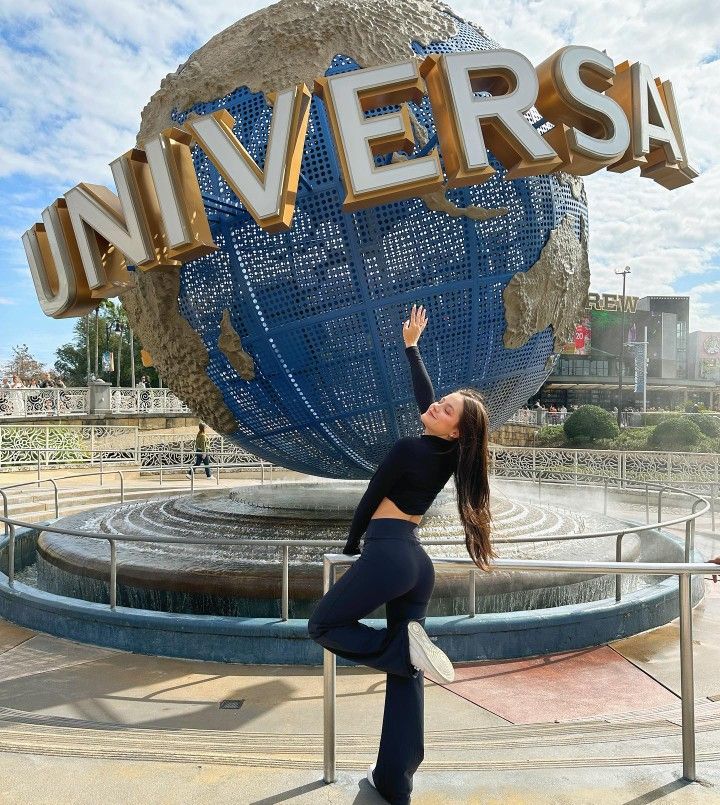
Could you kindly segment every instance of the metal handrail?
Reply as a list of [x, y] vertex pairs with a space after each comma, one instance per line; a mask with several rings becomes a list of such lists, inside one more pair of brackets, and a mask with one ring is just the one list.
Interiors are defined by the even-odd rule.
[[[712, 495], [710, 501], [703, 497], [696, 494], [680, 488], [658, 483], [653, 485], [660, 487], [658, 491], [658, 522], [651, 524], [647, 523], [645, 527], [632, 528], [620, 531], [605, 532], [604, 536], [616, 535], [616, 562], [622, 562], [622, 541], [626, 534], [639, 534], [647, 530], [654, 530], [684, 522], [686, 531], [685, 537], [684, 556], [686, 562], [690, 562], [691, 546], [694, 540], [696, 518], [707, 512], [709, 507], [712, 513], [712, 524], [713, 532], [715, 527], [714, 508], [714, 484], [710, 486]], [[665, 491], [679, 492], [697, 498], [693, 503], [691, 520], [683, 517], [662, 522], [662, 496]], [[628, 479], [622, 476], [591, 475], [583, 474], [582, 479], [600, 479], [604, 481], [604, 498], [603, 513], [607, 515], [608, 489], [608, 481], [620, 481], [620, 488], [626, 491], [632, 490], [634, 486], [627, 483]], [[543, 478], [556, 471], [551, 469], [547, 469], [537, 473], [538, 489], [538, 500], [541, 500], [541, 486]], [[622, 597], [621, 575], [617, 573], [615, 581], [615, 589], [616, 601], [620, 601]], [[644, 485], [646, 494], [646, 521], [649, 521], [649, 487], [652, 482], [639, 482]], [[573, 483], [574, 487], [578, 485], [577, 475], [572, 482], [566, 479], [557, 479], [554, 483]], [[696, 513], [695, 508], [702, 501], [708, 506], [700, 512]], [[565, 472], [563, 469], [556, 472]]]
[[[695, 574], [714, 574], [718, 567], [712, 564], [576, 562], [537, 560], [508, 560], [492, 561], [490, 569], [505, 569], [513, 572], [526, 571], [567, 572], [583, 574], [614, 574], [678, 575], [680, 595], [681, 686], [684, 778], [695, 780], [694, 710], [692, 668], [692, 613], [689, 576]], [[44, 525], [42, 531], [75, 536], [108, 540], [110, 547], [110, 608], [115, 610], [117, 603], [117, 541], [148, 542], [171, 544], [207, 544], [207, 540], [138, 535], [102, 534]], [[325, 780], [331, 783], [335, 778], [335, 682], [336, 668], [335, 655], [325, 650], [324, 663], [325, 739]], [[282, 619], [288, 619], [289, 548], [325, 545], [340, 545], [342, 541], [296, 540], [234, 540], [214, 538], [213, 545], [271, 545], [283, 551], [282, 602]], [[708, 510], [709, 502], [701, 496], [669, 485], [660, 485], [659, 491], [674, 491], [695, 498], [690, 515], [643, 527], [623, 530], [622, 535], [684, 522], [686, 526], [685, 557], [689, 556], [696, 518]], [[14, 588], [15, 527], [35, 529], [37, 525], [7, 517], [7, 497], [5, 489], [0, 489], [4, 503], [4, 515], [0, 519], [9, 531], [8, 548], [8, 585]], [[469, 558], [432, 558], [434, 565], [467, 567], [470, 587], [471, 617], [475, 614], [475, 582], [477, 569]], [[599, 538], [605, 536], [620, 536], [617, 530], [587, 534], [498, 539], [494, 542], [500, 543]], [[337, 564], [351, 564], [355, 558], [340, 554], [325, 554], [323, 564], [323, 585], [326, 592], [334, 581], [334, 571]], [[446, 540], [423, 540], [423, 544], [463, 544]], [[6, 488], [16, 488], [37, 483], [29, 480]], [[124, 489], [122, 472], [118, 470], [121, 480], [121, 497]], [[703, 511], [695, 511], [697, 505], [705, 503]], [[57, 493], [56, 479], [44, 479], [52, 482]], [[186, 467], [180, 466], [171, 469], [182, 472]], [[69, 478], [99, 473], [83, 473]], [[192, 490], [194, 476], [192, 472], [190, 480]], [[651, 484], [645, 482], [646, 494]]]
[[[719, 571], [716, 564], [662, 563], [626, 563], [529, 560], [495, 560], [490, 563], [490, 572], [496, 568], [512, 572], [525, 571], [541, 571], [553, 573], [601, 574], [605, 573], [663, 575], [677, 575], [679, 580], [682, 735], [683, 765], [683, 778], [692, 782], [696, 779], [695, 756], [694, 684], [693, 673], [691, 575], [710, 575]], [[324, 648], [323, 652], [324, 702], [324, 782], [331, 783], [336, 781], [336, 678], [337, 670], [336, 655]], [[339, 554], [325, 554], [323, 564], [323, 589], [326, 594], [335, 582], [335, 570], [338, 565], [352, 564], [357, 558]], [[433, 558], [433, 564], [466, 567], [473, 564], [472, 559], [448, 558]]]
[[[695, 498], [691, 514], [663, 522], [625, 529], [619, 532], [615, 529], [607, 531], [560, 535], [493, 539], [494, 544], [520, 544], [538, 542], [596, 539], [611, 536], [616, 537], [616, 563], [622, 560], [622, 539], [626, 533], [637, 533], [683, 522], [686, 526], [685, 559], [689, 561], [690, 547], [694, 534], [694, 520], [707, 511], [708, 503], [706, 499], [689, 491], [663, 485], [660, 491], [667, 489]], [[83, 531], [44, 525], [42, 531], [108, 541], [110, 545], [110, 608], [115, 609], [117, 592], [117, 555], [114, 541], [141, 542], [171, 544], [207, 544], [207, 538], [201, 540], [155, 536], [114, 534], [111, 540], [105, 533]], [[316, 540], [231, 540], [215, 539], [213, 545], [272, 545], [282, 552], [281, 618], [284, 622], [289, 616], [289, 547], [342, 546], [343, 542], [339, 540], [320, 541]], [[3, 516], [0, 521], [5, 523], [5, 531], [9, 538], [8, 555], [8, 579], [10, 587], [14, 586], [14, 561], [10, 562], [10, 555], [14, 556], [15, 527], [35, 529], [38, 525], [8, 518], [7, 497], [4, 490], [0, 490], [3, 497]], [[468, 615], [473, 618], [476, 613], [476, 574], [472, 569], [468, 575]], [[424, 540], [423, 545], [464, 545], [462, 540]], [[616, 602], [621, 600], [621, 576], [616, 573]], [[121, 502], [124, 502], [124, 480], [122, 471], [115, 470], [120, 477]], [[35, 480], [13, 485], [7, 489], [36, 484]], [[190, 493], [194, 494], [194, 473], [190, 475]], [[57, 503], [57, 487], [53, 479], [44, 479], [52, 482], [56, 490], [56, 515], [59, 511]], [[694, 507], [705, 502], [706, 508], [697, 512]], [[180, 472], [185, 470], [184, 466], [170, 468], [171, 471]], [[99, 474], [95, 473], [82, 473], [68, 478]]]

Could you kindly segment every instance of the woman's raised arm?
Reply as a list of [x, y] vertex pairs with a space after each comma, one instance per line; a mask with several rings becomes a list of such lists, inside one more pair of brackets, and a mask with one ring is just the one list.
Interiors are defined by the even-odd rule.
[[425, 367], [417, 345], [419, 339], [427, 324], [427, 315], [423, 306], [413, 305], [409, 319], [404, 322], [403, 329], [403, 337], [405, 344], [405, 353], [410, 365], [414, 393], [420, 413], [424, 413], [435, 400], [434, 388]]

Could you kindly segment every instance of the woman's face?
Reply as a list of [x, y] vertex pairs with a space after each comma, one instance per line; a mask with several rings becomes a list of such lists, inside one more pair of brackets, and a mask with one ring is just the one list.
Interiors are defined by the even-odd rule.
[[463, 408], [463, 396], [455, 392], [445, 396], [429, 406], [426, 412], [421, 415], [421, 420], [429, 434], [452, 439], [459, 437], [459, 423]]

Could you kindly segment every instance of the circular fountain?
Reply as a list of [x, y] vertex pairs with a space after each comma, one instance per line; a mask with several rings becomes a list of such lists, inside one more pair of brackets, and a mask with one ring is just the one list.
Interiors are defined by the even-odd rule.
[[[322, 554], [332, 549], [328, 543], [345, 541], [355, 508], [366, 486], [361, 482], [255, 485], [235, 490], [108, 506], [61, 519], [57, 527], [117, 536], [153, 536], [178, 540], [181, 544], [117, 541], [117, 600], [120, 605], [150, 610], [245, 617], [275, 617], [280, 611], [279, 545], [286, 540], [308, 541], [308, 546], [293, 546], [290, 554], [289, 617], [307, 618], [322, 592]], [[538, 537], [606, 530], [619, 527], [615, 519], [558, 506], [496, 495], [492, 506], [494, 536], [502, 558], [559, 559], [580, 555], [599, 561], [612, 559], [615, 547], [605, 540], [558, 542], [511, 542], [529, 534]], [[476, 577], [476, 612], [501, 612], [536, 609], [602, 599], [612, 593], [613, 577], [548, 576], [544, 574], [497, 572]], [[45, 532], [38, 541], [37, 586], [49, 592], [102, 603], [109, 603], [110, 556], [107, 542]], [[444, 490], [423, 519], [418, 533], [430, 556], [467, 557], [454, 494]], [[438, 567], [430, 616], [457, 615], [468, 611], [467, 570]], [[641, 555], [641, 539], [629, 534], [624, 547], [624, 557], [631, 561]], [[250, 541], [258, 544], [215, 545], [217, 539]], [[644, 585], [642, 578], [633, 578], [634, 588]]]
[[[322, 652], [308, 637], [306, 619], [322, 592], [322, 556], [344, 542], [353, 512], [366, 485], [362, 482], [322, 481], [256, 486], [102, 507], [56, 521], [52, 527], [107, 535], [117, 546], [117, 608], [109, 608], [110, 550], [106, 540], [29, 529], [18, 535], [15, 557], [20, 566], [31, 565], [11, 587], [0, 579], [0, 615], [17, 623], [78, 640], [145, 653], [249, 663], [318, 664]], [[529, 656], [597, 645], [666, 623], [677, 617], [677, 578], [623, 576], [621, 601], [615, 601], [615, 577], [506, 572], [476, 573], [474, 612], [469, 599], [468, 569], [439, 566], [426, 628], [455, 661]], [[538, 503], [536, 485], [495, 479], [491, 496], [495, 545], [500, 558], [613, 560], [616, 539], [608, 537], [553, 541], [553, 536], [627, 530], [628, 522], [592, 512], [591, 490], [563, 491], [557, 502]], [[444, 490], [424, 517], [418, 533], [430, 556], [467, 557], [453, 492]], [[683, 561], [683, 544], [668, 532], [655, 528], [639, 533], [626, 533], [622, 547], [623, 561]], [[288, 540], [308, 542], [290, 549], [289, 620], [281, 620], [281, 543]], [[127, 541], [132, 535], [174, 540], [178, 542]], [[702, 598], [702, 580], [693, 581], [693, 602]], [[384, 614], [381, 608], [370, 615], [370, 622]], [[539, 542], [524, 542], [527, 537], [543, 537]]]

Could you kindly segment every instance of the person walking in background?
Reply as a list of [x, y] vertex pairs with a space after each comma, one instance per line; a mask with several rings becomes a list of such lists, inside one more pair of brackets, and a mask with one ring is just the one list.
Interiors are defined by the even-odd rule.
[[213, 478], [209, 465], [209, 456], [207, 450], [208, 439], [205, 430], [205, 424], [201, 422], [198, 427], [198, 432], [195, 439], [195, 460], [194, 464], [187, 472], [188, 477], [194, 474], [194, 469], [204, 463], [207, 478]]

